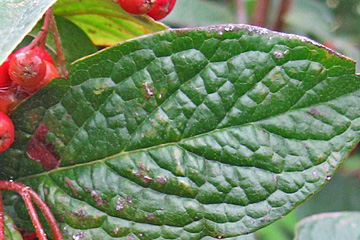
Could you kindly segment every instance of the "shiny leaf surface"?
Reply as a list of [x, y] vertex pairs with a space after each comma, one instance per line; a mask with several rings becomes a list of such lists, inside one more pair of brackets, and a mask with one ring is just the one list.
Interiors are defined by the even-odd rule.
[[[276, 33], [265, 29], [242, 25], [225, 25], [217, 27], [171, 30], [126, 42], [75, 62], [68, 81], [54, 81], [20, 106], [11, 116], [17, 129], [16, 140], [11, 149], [0, 155], [2, 166], [0, 173], [1, 178], [13, 177], [38, 191], [55, 213], [67, 239], [82, 236], [86, 239], [116, 238], [125, 239], [191, 239], [236, 237], [256, 230], [269, 224], [290, 211], [315, 193], [329, 180], [345, 157], [359, 140], [360, 121], [359, 96], [360, 80], [355, 73], [353, 61], [303, 37]], [[22, 210], [18, 206], [16, 219], [21, 222]], [[39, 156], [36, 162], [27, 156]]]

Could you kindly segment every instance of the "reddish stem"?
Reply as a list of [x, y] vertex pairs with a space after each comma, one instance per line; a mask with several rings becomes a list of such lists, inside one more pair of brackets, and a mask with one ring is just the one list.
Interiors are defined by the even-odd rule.
[[50, 11], [51, 13], [49, 19], [50, 17], [49, 25], [53, 37], [57, 55], [57, 66], [59, 73], [60, 77], [67, 79], [68, 72], [67, 71], [65, 65], [66, 59], [64, 55], [60, 37], [57, 27], [54, 15], [52, 13], [52, 7], [47, 11]]
[[46, 236], [45, 236], [44, 232], [37, 215], [31, 200], [30, 196], [28, 192], [30, 188], [28, 187], [26, 187], [22, 189], [22, 191], [21, 195], [24, 201], [31, 218], [33, 224], [35, 228], [36, 233], [39, 240], [47, 240]]
[[50, 17], [52, 13], [53, 12], [48, 10], [45, 15], [43, 25], [38, 34], [32, 41], [28, 46], [29, 49], [33, 49], [34, 47], [38, 45], [42, 48], [45, 48], [46, 40], [48, 35], [49, 29], [49, 25]]
[[279, 11], [276, 19], [275, 24], [273, 29], [277, 31], [281, 31], [283, 28], [284, 22], [283, 20], [284, 16], [288, 11], [289, 10], [292, 3], [292, 0], [282, 0], [280, 4]]
[[264, 27], [266, 24], [268, 9], [269, 11], [270, 0], [258, 0], [257, 3], [256, 7], [251, 23], [253, 25]]
[[31, 198], [34, 202], [39, 208], [46, 219], [54, 236], [55, 239], [58, 240], [63, 240], [63, 238], [61, 232], [55, 219], [50, 209], [37, 193], [30, 189], [29, 192]]
[[0, 190], [0, 240], [5, 239], [5, 233], [4, 218], [4, 214], [2, 200], [2, 195]]
[[22, 196], [24, 200], [35, 228], [37, 235], [40, 240], [46, 240], [46, 238], [43, 229], [40, 224], [35, 210], [32, 204], [31, 199], [37, 205], [45, 217], [49, 224], [51, 230], [54, 236], [54, 240], [63, 240], [60, 230], [54, 217], [49, 208], [39, 195], [28, 187], [22, 184], [16, 182], [10, 181], [0, 181], [0, 190], [7, 190], [14, 191], [18, 193]]
[[246, 9], [245, 8], [245, 4], [243, 0], [236, 0], [235, 2], [237, 13], [237, 22], [240, 23], [246, 24], [248, 22], [247, 17]]

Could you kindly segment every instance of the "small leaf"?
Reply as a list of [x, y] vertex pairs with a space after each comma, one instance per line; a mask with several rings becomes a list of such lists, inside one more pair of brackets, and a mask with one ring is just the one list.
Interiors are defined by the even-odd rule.
[[15, 227], [13, 220], [6, 214], [4, 215], [5, 231], [5, 239], [8, 240], [23, 240], [22, 236], [21, 235], [17, 229]]
[[336, 213], [325, 213], [311, 216], [302, 220], [298, 225], [297, 223], [295, 240], [317, 240], [321, 239], [334, 240], [358, 240], [360, 237], [360, 212], [338, 212]]
[[[360, 122], [360, 83], [353, 61], [304, 37], [274, 32], [261, 28], [243, 25], [225, 25], [216, 27], [170, 30], [124, 42], [74, 63], [68, 81], [60, 80], [54, 81], [18, 107], [11, 116], [16, 128], [16, 139], [11, 148], [0, 155], [0, 178], [7, 179], [11, 176], [38, 191], [55, 213], [66, 237], [81, 236], [91, 239], [111, 238], [176, 239], [201, 239], [205, 237], [227, 238], [247, 234], [267, 225], [289, 212], [323, 187], [359, 140]], [[43, 125], [48, 130], [44, 139], [61, 159], [60, 167], [47, 171], [39, 163], [28, 157], [27, 146], [34, 135]], [[8, 193], [7, 200], [17, 206], [18, 202]], [[16, 207], [17, 215], [23, 216], [22, 208]]]
[[34, 0], [21, 1], [17, 0], [1, 0], [0, 3], [0, 65], [12, 51], [23, 39], [31, 30], [36, 24], [50, 6], [56, 2], [56, 0], [40, 0], [42, 1]]
[[145, 16], [137, 16], [126, 13], [117, 3], [117, 1], [105, 0], [84, 0], [80, 1], [76, 0], [58, 0], [54, 8], [54, 14], [65, 17], [77, 25], [84, 31], [85, 31], [92, 40], [95, 45], [103, 45], [107, 46], [112, 45], [121, 41], [154, 32], [166, 29], [167, 27], [159, 23], [154, 21], [150, 18]]

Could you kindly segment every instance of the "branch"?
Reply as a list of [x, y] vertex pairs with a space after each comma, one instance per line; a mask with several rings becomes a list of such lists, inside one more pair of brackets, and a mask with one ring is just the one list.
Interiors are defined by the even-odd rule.
[[[10, 181], [0, 181], [0, 190], [7, 190], [14, 191], [20, 194], [24, 200], [29, 213], [34, 225], [37, 235], [40, 240], [46, 240], [45, 234], [38, 219], [36, 212], [32, 204], [31, 199], [37, 205], [43, 214], [47, 221], [54, 236], [54, 240], [63, 240], [60, 230], [56, 221], [48, 206], [46, 204], [41, 198], [38, 194], [28, 187], [22, 184], [16, 182]], [[2, 210], [0, 207], [0, 214], [4, 212]], [[0, 240], [4, 239], [0, 234]], [[1, 228], [1, 221], [0, 226]]]
[[29, 193], [28, 193], [30, 188], [29, 187], [25, 187], [22, 191], [21, 195], [24, 201], [28, 211], [30, 215], [30, 217], [35, 228], [36, 233], [39, 240], [47, 240], [42, 227], [35, 210], [30, 197]]
[[4, 216], [5, 218], [4, 214], [2, 200], [1, 190], [0, 192], [0, 239], [5, 239], [5, 229]]
[[42, 48], [45, 48], [46, 40], [48, 35], [49, 25], [50, 15], [53, 13], [48, 10], [45, 15], [44, 20], [43, 26], [41, 28], [38, 34], [32, 41], [28, 46], [29, 49], [33, 49], [34, 47], [38, 45]]
[[251, 23], [253, 25], [264, 27], [266, 24], [268, 9], [269, 11], [270, 0], [258, 0], [257, 3], [256, 7]]
[[237, 12], [237, 22], [240, 23], [244, 23], [244, 24], [248, 23], [247, 15], [245, 7], [244, 2], [243, 0], [235, 0], [235, 4]]
[[56, 23], [55, 18], [52, 11], [52, 6], [48, 11], [52, 12], [51, 13], [49, 19], [50, 17], [50, 22], [49, 24], [51, 32], [53, 37], [56, 50], [57, 54], [57, 66], [59, 73], [60, 77], [67, 79], [68, 72], [67, 71], [65, 65], [66, 60], [63, 51], [60, 36], [58, 31]]
[[292, 0], [282, 0], [280, 4], [279, 10], [274, 26], [273, 30], [274, 29], [276, 31], [282, 31], [284, 23], [283, 20], [284, 16], [288, 11], [289, 10], [292, 3]]
[[30, 189], [29, 192], [30, 197], [39, 208], [42, 213], [46, 219], [54, 236], [55, 239], [58, 240], [63, 240], [63, 238], [61, 232], [55, 219], [50, 209], [37, 193]]

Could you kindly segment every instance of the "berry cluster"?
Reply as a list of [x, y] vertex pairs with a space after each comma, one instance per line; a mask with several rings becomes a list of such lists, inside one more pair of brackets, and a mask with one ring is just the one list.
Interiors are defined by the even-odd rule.
[[118, 0], [119, 3], [122, 8], [127, 12], [131, 14], [139, 15], [142, 14], [146, 14], [151, 17], [155, 20], [159, 20], [165, 18], [172, 10], [176, 2], [176, 0]]
[[12, 143], [14, 139], [14, 127], [12, 121], [8, 116], [20, 102], [31, 95], [36, 91], [43, 87], [54, 78], [59, 77], [58, 71], [55, 67], [53, 59], [47, 51], [43, 48], [36, 46], [31, 49], [29, 46], [25, 46], [14, 53], [9, 55], [5, 62], [0, 67], [0, 153], [6, 150]]

